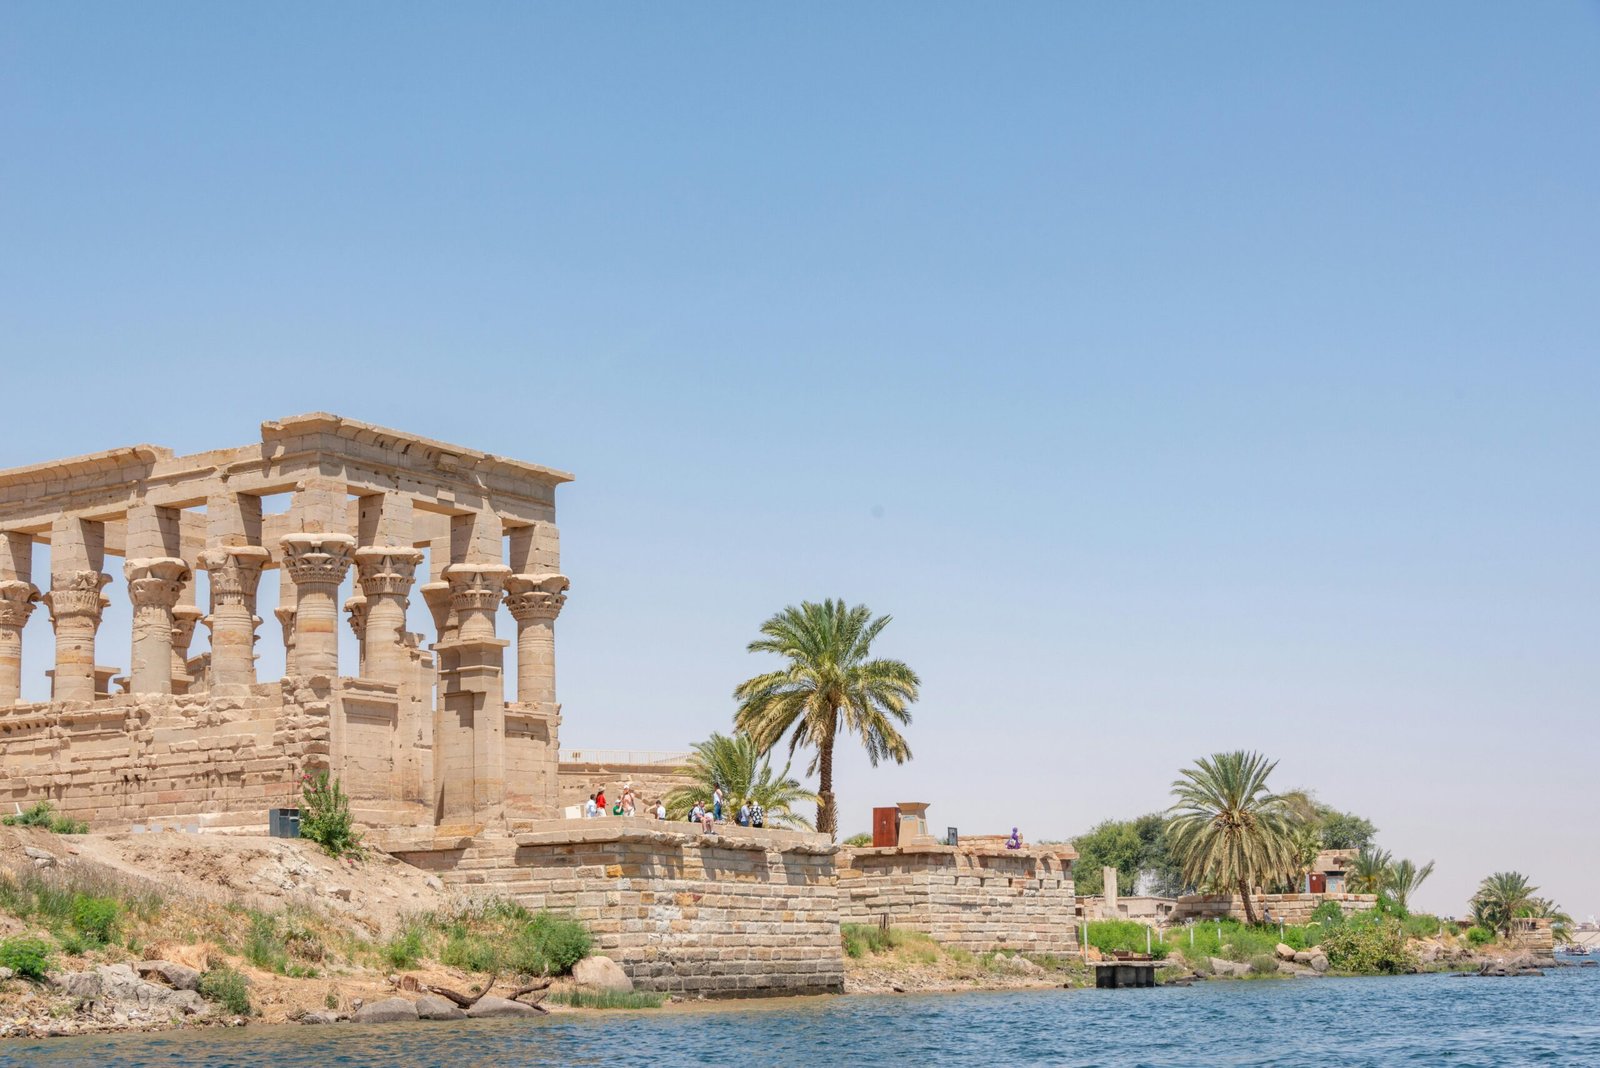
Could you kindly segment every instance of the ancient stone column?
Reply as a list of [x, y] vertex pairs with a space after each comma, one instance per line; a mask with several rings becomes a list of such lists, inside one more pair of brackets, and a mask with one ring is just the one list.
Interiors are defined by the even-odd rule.
[[441, 700], [435, 726], [435, 766], [440, 824], [487, 824], [501, 819], [504, 794], [504, 720], [503, 653], [508, 642], [495, 636], [495, 616], [510, 569], [501, 563], [456, 563], [443, 570], [449, 588], [451, 609], [457, 621], [453, 638], [440, 646], [450, 657], [453, 666], [441, 675]]
[[175, 624], [174, 614], [183, 586], [191, 577], [191, 571], [182, 559], [162, 557], [126, 560], [124, 569], [133, 610], [132, 631], [132, 650], [129, 687], [131, 692], [170, 694], [173, 690], [172, 666]]
[[237, 693], [255, 683], [254, 653], [256, 596], [261, 570], [271, 557], [265, 548], [253, 545], [226, 545], [206, 549], [200, 556], [199, 564], [209, 572], [212, 609], [207, 621], [211, 631], [211, 674], [213, 691]]
[[52, 700], [93, 702], [96, 691], [95, 662], [95, 638], [103, 609], [109, 602], [100, 592], [112, 578], [98, 570], [73, 570], [52, 573], [51, 590], [42, 598], [50, 612], [56, 639], [56, 657]]
[[367, 678], [367, 651], [365, 642], [368, 613], [368, 600], [359, 590], [345, 600], [343, 607], [346, 614], [348, 623], [358, 642], [359, 655], [358, 664], [358, 676]]
[[424, 556], [420, 550], [399, 546], [367, 546], [355, 550], [360, 590], [366, 602], [365, 626], [362, 635], [364, 655], [363, 674], [367, 677], [398, 684], [409, 667], [410, 654], [403, 642], [409, 593], [415, 577], [415, 569]]
[[565, 602], [570, 580], [559, 574], [520, 574], [506, 579], [506, 604], [518, 627], [518, 675], [517, 698], [519, 703], [553, 706], [555, 702], [554, 622]]
[[0, 580], [0, 704], [14, 703], [21, 698], [22, 631], [41, 597], [39, 589], [28, 581], [17, 579]]
[[356, 539], [348, 535], [332, 533], [296, 533], [281, 537], [282, 563], [296, 587], [295, 672], [301, 675], [338, 677], [338, 589], [351, 562]]
[[195, 627], [205, 614], [196, 605], [180, 603], [173, 608], [172, 642], [171, 647], [172, 693], [188, 693], [194, 681], [188, 670], [188, 655]]

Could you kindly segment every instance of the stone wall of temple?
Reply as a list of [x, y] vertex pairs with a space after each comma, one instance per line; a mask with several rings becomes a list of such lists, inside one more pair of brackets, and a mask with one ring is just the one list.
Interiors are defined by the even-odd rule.
[[630, 783], [640, 805], [652, 805], [675, 788], [694, 784], [695, 780], [677, 766], [654, 763], [637, 763], [613, 761], [562, 761], [559, 766], [559, 789], [558, 805], [560, 809], [583, 805], [591, 794], [603, 788], [609, 801], [619, 798], [623, 787]]
[[1056, 955], [1077, 952], [1075, 901], [1071, 861], [1047, 850], [929, 846], [841, 850], [838, 874], [841, 922], [877, 925], [882, 922], [925, 932], [942, 945], [978, 952], [1002, 950]]
[[268, 808], [297, 804], [302, 771], [328, 766], [332, 697], [325, 679], [313, 683], [267, 684], [237, 696], [127, 694], [108, 697], [91, 705], [65, 709], [46, 704], [12, 706], [0, 719], [0, 808], [7, 812], [48, 799], [57, 811], [107, 830], [156, 821], [214, 826], [266, 824]]
[[[1313, 912], [1325, 902], [1337, 902], [1346, 915], [1374, 908], [1377, 899], [1375, 895], [1331, 893], [1319, 894], [1270, 894], [1253, 896], [1252, 903], [1259, 921], [1269, 912], [1272, 920], [1294, 925], [1304, 925], [1311, 920]], [[1229, 918], [1242, 922], [1247, 920], [1242, 898], [1237, 895], [1186, 895], [1177, 899], [1177, 908], [1171, 913], [1169, 922], [1180, 923], [1189, 920], [1202, 921]]]
[[843, 967], [833, 846], [825, 837], [795, 832], [734, 829], [712, 837], [645, 820], [616, 818], [603, 821], [550, 821], [514, 840], [477, 839], [462, 848], [411, 851], [401, 854], [405, 860], [436, 873], [450, 886], [472, 894], [510, 898], [530, 908], [547, 908], [574, 914], [594, 932], [597, 951], [618, 961], [640, 989], [708, 997], [780, 996], [842, 991]]

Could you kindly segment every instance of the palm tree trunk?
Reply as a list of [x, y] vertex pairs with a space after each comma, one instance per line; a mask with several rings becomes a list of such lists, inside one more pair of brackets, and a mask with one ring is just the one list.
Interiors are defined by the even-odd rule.
[[819, 746], [818, 761], [819, 783], [816, 828], [818, 832], [827, 834], [833, 838], [837, 839], [837, 825], [833, 787], [833, 738], [830, 734], [822, 740]]
[[1247, 880], [1241, 878], [1238, 883], [1239, 891], [1242, 897], [1247, 925], [1255, 925], [1257, 921], [1254, 911], [1250, 886]]

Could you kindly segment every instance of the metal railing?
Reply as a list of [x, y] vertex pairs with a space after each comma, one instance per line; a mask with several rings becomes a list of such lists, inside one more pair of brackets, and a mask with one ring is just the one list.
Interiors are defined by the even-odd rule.
[[692, 752], [688, 750], [660, 751], [606, 749], [586, 749], [560, 749], [558, 758], [561, 764], [573, 763], [671, 767], [680, 766], [687, 762]]

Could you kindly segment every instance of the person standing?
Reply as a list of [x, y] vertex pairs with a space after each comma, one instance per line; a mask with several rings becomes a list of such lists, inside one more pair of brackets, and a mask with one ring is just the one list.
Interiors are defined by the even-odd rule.
[[752, 800], [750, 804], [750, 826], [757, 828], [764, 828], [764, 810], [757, 800]]
[[600, 815], [605, 815], [607, 810], [607, 801], [605, 796], [605, 792], [602, 786], [596, 794], [596, 804]]
[[721, 822], [723, 818], [723, 793], [719, 783], [714, 788], [712, 810], [711, 814], [714, 821]]
[[750, 806], [747, 798], [739, 807], [736, 817], [736, 821], [739, 826], [750, 826]]
[[635, 814], [635, 800], [631, 785], [625, 785], [622, 797], [622, 815], [628, 817], [633, 817]]
[[666, 807], [663, 800], [658, 800], [655, 812], [656, 819], [659, 821], [666, 821], [668, 817]]
[[591, 793], [585, 806], [584, 813], [585, 818], [592, 819], [598, 817], [598, 808], [595, 794]]

